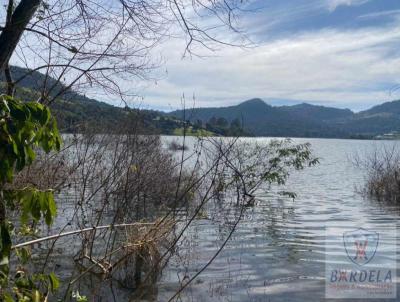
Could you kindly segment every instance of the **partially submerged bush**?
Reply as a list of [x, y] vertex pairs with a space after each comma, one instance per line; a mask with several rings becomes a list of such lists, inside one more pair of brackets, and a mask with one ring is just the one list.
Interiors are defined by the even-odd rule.
[[399, 203], [400, 201], [400, 153], [396, 146], [389, 146], [385, 145], [380, 148], [376, 148], [370, 153], [363, 156], [357, 155], [355, 160], [355, 164], [366, 171], [366, 180], [365, 187], [361, 190], [365, 194], [380, 201]]
[[[60, 187], [69, 209], [59, 232], [71, 230], [80, 238], [70, 250], [69, 256], [76, 261], [79, 271], [69, 283], [69, 290], [82, 289], [85, 295], [101, 295], [103, 280], [114, 280], [123, 287], [133, 289], [132, 298], [140, 299], [150, 295], [169, 257], [180, 252], [179, 247], [183, 244], [188, 228], [196, 218], [212, 219], [206, 203], [215, 203], [231, 234], [247, 208], [253, 205], [258, 189], [268, 190], [271, 184], [284, 184], [290, 172], [314, 165], [318, 161], [312, 156], [309, 144], [295, 144], [289, 140], [276, 140], [258, 144], [253, 141], [239, 140], [235, 138], [197, 138], [191, 146], [189, 153], [182, 150], [181, 157], [165, 149], [159, 136], [142, 136], [133, 131], [125, 134], [101, 134], [90, 132], [65, 139], [67, 148], [62, 152], [50, 157], [39, 157], [38, 162], [18, 177], [20, 184], [40, 180], [40, 187]], [[89, 275], [102, 281], [94, 288], [85, 286]], [[49, 244], [48, 256], [52, 253], [55, 241]], [[39, 174], [41, 169], [47, 169], [46, 173]], [[231, 208], [233, 215], [226, 215]]]
[[181, 144], [175, 140], [171, 141], [173, 142], [170, 142], [168, 146], [169, 150], [173, 151], [177, 151], [188, 150], [188, 149], [187, 145]]
[[[267, 143], [259, 143], [252, 141], [242, 141], [236, 142], [232, 145], [226, 143], [222, 145], [216, 141], [212, 141], [215, 147], [214, 152], [222, 154], [222, 164], [219, 171], [217, 180], [214, 184], [214, 189], [217, 193], [222, 191], [226, 192], [230, 190], [236, 193], [238, 200], [241, 196], [250, 198], [249, 205], [253, 202], [252, 198], [258, 189], [269, 191], [271, 184], [284, 185], [293, 170], [301, 170], [307, 167], [313, 166], [318, 163], [318, 159], [313, 156], [311, 150], [311, 146], [309, 143], [299, 144], [295, 144], [289, 139], [280, 140], [274, 139]], [[296, 194], [289, 192], [280, 192], [293, 198]]]
[[123, 237], [126, 240], [122, 243], [124, 248], [117, 255], [113, 270], [113, 277], [123, 286], [127, 288], [137, 288], [143, 286], [142, 281], [146, 280], [149, 285], [153, 285], [157, 282], [162, 268], [165, 263], [162, 258], [162, 251], [168, 248], [172, 241], [171, 232], [176, 222], [171, 219], [158, 219], [154, 224], [146, 224], [125, 228]]

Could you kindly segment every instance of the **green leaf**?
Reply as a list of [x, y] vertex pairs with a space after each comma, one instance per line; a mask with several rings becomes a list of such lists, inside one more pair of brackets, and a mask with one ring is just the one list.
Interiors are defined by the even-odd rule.
[[50, 273], [48, 277], [49, 277], [50, 288], [52, 292], [56, 291], [59, 287], [59, 280], [53, 272], [51, 273]]
[[16, 142], [13, 140], [12, 143], [13, 150], [16, 156], [20, 155], [19, 154], [18, 146]]
[[46, 213], [46, 221], [47, 225], [53, 224], [52, 223], [57, 214], [57, 209], [56, 204], [54, 198], [53, 192], [47, 192], [47, 198], [48, 210]]
[[16, 253], [17, 255], [20, 259], [23, 264], [25, 264], [30, 260], [31, 254], [29, 249], [25, 247], [23, 247], [18, 249], [17, 248]]
[[4, 302], [14, 302], [14, 300], [10, 294], [8, 293], [4, 293], [3, 300], [4, 298]]
[[11, 104], [10, 109], [10, 113], [11, 117], [17, 120], [23, 121], [28, 119], [29, 115], [29, 111], [25, 109], [27, 107], [22, 104], [12, 103], [9, 104]]
[[39, 291], [38, 290], [34, 290], [32, 293], [32, 302], [41, 302], [41, 295]]
[[20, 217], [22, 223], [25, 224], [28, 222], [32, 207], [33, 193], [31, 190], [25, 190], [20, 192], [19, 191], [20, 198], [20, 202], [22, 205], [22, 211]]
[[32, 163], [36, 156], [36, 155], [30, 146], [26, 146], [25, 149], [25, 153], [28, 159], [28, 163]]
[[34, 191], [32, 196], [31, 207], [31, 214], [33, 218], [35, 221], [39, 221], [41, 217], [41, 196], [42, 196], [41, 192]]

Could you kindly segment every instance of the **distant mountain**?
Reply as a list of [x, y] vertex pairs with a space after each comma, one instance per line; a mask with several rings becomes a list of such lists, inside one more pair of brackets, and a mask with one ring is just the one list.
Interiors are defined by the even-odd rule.
[[343, 121], [336, 121], [336, 127], [343, 129], [350, 133], [361, 134], [368, 136], [373, 136], [380, 135], [391, 132], [400, 130], [400, 99], [395, 101], [387, 102], [373, 107], [369, 109], [355, 114], [350, 118]]
[[[106, 131], [116, 126], [128, 113], [124, 108], [115, 106], [89, 98], [72, 90], [68, 90], [62, 96], [54, 101], [50, 106], [53, 114], [57, 120], [59, 128], [62, 132], [73, 132], [78, 131], [81, 126], [89, 127], [97, 131]], [[39, 96], [37, 91], [38, 87], [42, 87], [46, 80], [47, 87], [55, 86], [51, 95], [55, 96], [57, 92], [65, 89], [65, 86], [51, 77], [46, 78], [44, 75], [36, 71], [32, 72], [23, 68], [12, 66], [11, 70], [14, 80], [22, 79], [17, 86], [16, 97], [28, 101], [37, 100]], [[183, 127], [183, 122], [167, 116], [162, 112], [150, 110], [132, 110], [131, 108], [130, 112], [135, 114], [135, 118], [140, 125], [143, 132], [148, 133], [174, 134]], [[4, 79], [2, 74], [0, 74], [0, 94], [4, 89]]]
[[270, 106], [260, 99], [252, 99], [235, 106], [216, 108], [198, 108], [184, 112], [180, 110], [169, 113], [172, 116], [182, 119], [184, 114], [186, 119], [195, 122], [199, 120], [207, 125], [220, 118], [226, 119], [228, 123], [235, 119], [239, 119], [242, 121], [244, 130], [257, 136], [279, 136], [302, 137], [313, 137], [370, 138], [377, 135], [400, 130], [400, 101], [388, 102], [359, 113], [355, 113], [348, 109], [341, 109], [322, 106], [318, 106], [305, 103], [289, 106]]
[[303, 104], [299, 104], [291, 106], [284, 106], [278, 107], [279, 109], [290, 113], [294, 116], [299, 119], [308, 119], [313, 120], [318, 122], [321, 121], [328, 121], [338, 119], [345, 119], [350, 118], [355, 114], [349, 109], [341, 109], [322, 106], [318, 106], [305, 103], [301, 103]]
[[396, 117], [400, 117], [400, 100], [394, 100], [396, 101], [387, 102], [373, 107], [367, 110], [358, 113], [359, 116], [374, 116], [379, 115], [388, 116], [388, 115]]
[[180, 110], [169, 113], [170, 115], [183, 120], [185, 114], [187, 119], [193, 122], [200, 120], [205, 124], [209, 123], [214, 118], [223, 118], [230, 122], [236, 119], [240, 120], [245, 131], [257, 136], [282, 136], [305, 137], [344, 137], [348, 134], [339, 129], [334, 128], [324, 121], [352, 116], [353, 114], [350, 110], [346, 110], [303, 104], [292, 106], [284, 106], [278, 107], [270, 106], [260, 99], [252, 99], [235, 106], [216, 108], [198, 108], [184, 112]]
[[[369, 138], [391, 132], [400, 130], [400, 100], [384, 103], [361, 112], [355, 113], [348, 109], [342, 109], [313, 105], [305, 103], [289, 106], [271, 106], [259, 98], [255, 98], [234, 106], [207, 108], [197, 108], [184, 111], [180, 110], [168, 113], [150, 110], [134, 110], [136, 117], [146, 133], [179, 134], [183, 132], [184, 120], [189, 122], [190, 134], [203, 133], [230, 136], [242, 135], [251, 136], [300, 137], [355, 138]], [[60, 129], [65, 132], [77, 131], [77, 127], [83, 124], [108, 130], [127, 115], [128, 110], [89, 98], [72, 90], [68, 90], [62, 97], [57, 99], [51, 106], [52, 111], [58, 121]], [[37, 87], [41, 87], [46, 80], [47, 86], [54, 86], [53, 96], [65, 87], [53, 78], [47, 78], [39, 72], [31, 72], [24, 68], [12, 67], [12, 72], [14, 79], [23, 78], [18, 85], [16, 96], [25, 100], [34, 100], [38, 98]], [[0, 92], [4, 90], [3, 75], [0, 73]]]

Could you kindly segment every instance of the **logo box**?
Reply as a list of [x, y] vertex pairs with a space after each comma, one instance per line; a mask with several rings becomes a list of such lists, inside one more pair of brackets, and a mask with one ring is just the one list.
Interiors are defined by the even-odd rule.
[[397, 243], [396, 224], [386, 225], [380, 229], [373, 229], [367, 226], [343, 227], [337, 227], [326, 228], [325, 259], [325, 298], [342, 299], [395, 299], [397, 296], [396, 281], [397, 277], [396, 262], [396, 247]]

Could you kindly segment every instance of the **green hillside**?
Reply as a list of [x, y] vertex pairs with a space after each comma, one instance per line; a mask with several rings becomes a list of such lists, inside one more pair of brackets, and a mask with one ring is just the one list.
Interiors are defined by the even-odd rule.
[[[88, 127], [97, 131], [107, 131], [114, 128], [122, 121], [128, 117], [135, 120], [140, 127], [140, 131], [144, 133], [161, 134], [166, 134], [171, 135], [176, 134], [179, 130], [184, 128], [184, 123], [180, 120], [166, 115], [162, 112], [150, 110], [129, 109], [115, 106], [89, 98], [73, 91], [67, 91], [62, 97], [55, 100], [50, 106], [53, 113], [57, 120], [59, 128], [63, 133], [75, 132], [80, 131], [81, 127]], [[24, 77], [17, 87], [15, 96], [23, 100], [36, 100], [40, 96], [36, 89], [42, 86], [45, 80], [44, 75], [38, 72], [29, 73], [26, 69], [13, 66], [12, 69], [13, 78], [18, 79]], [[49, 86], [55, 85], [55, 89], [51, 95], [53, 95], [65, 87], [52, 78], [47, 79]], [[193, 134], [202, 129], [193, 125], [189, 125]], [[4, 91], [4, 83], [0, 83], [0, 90]], [[0, 75], [0, 80], [3, 80]]]

